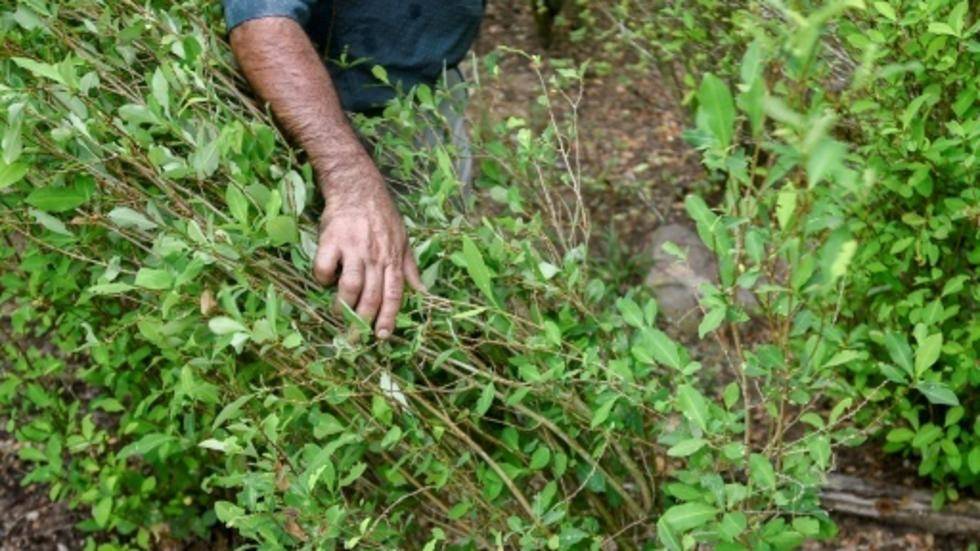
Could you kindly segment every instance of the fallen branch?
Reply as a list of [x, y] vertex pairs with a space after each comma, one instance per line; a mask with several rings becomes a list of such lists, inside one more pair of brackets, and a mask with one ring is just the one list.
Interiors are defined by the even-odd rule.
[[830, 474], [822, 493], [822, 504], [828, 510], [877, 520], [882, 522], [918, 528], [936, 534], [965, 534], [980, 535], [980, 501], [964, 500], [949, 504], [939, 511], [931, 507], [932, 494], [926, 491], [868, 481], [858, 477], [839, 474]]

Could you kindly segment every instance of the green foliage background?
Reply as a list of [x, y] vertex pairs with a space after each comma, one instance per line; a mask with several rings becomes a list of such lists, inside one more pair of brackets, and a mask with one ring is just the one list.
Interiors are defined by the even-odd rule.
[[[846, 248], [848, 260], [838, 303], [824, 301], [837, 312], [826, 336], [845, 349], [833, 363], [848, 386], [843, 397], [874, 403], [857, 421], [887, 427], [885, 450], [919, 457], [919, 473], [945, 486], [936, 503], [959, 496], [957, 488], [976, 489], [980, 467], [977, 403], [978, 367], [977, 266], [980, 261], [980, 169], [977, 158], [980, 137], [978, 13], [965, 1], [877, 1], [779, 4], [700, 2], [704, 10], [690, 10], [688, 6], [651, 10], [644, 3], [626, 2], [592, 8], [591, 18], [609, 17], [623, 22], [615, 32], [627, 35], [644, 62], [656, 61], [676, 78], [678, 94], [698, 105], [696, 125], [689, 138], [705, 151], [705, 163], [727, 187], [726, 212], [752, 220], [767, 219], [784, 235], [827, 235], [828, 243]], [[807, 281], [826, 254], [792, 261], [789, 280]], [[712, 111], [719, 100], [740, 110], [733, 139]], [[718, 94], [719, 83], [705, 72], [707, 68], [737, 87], [733, 98]], [[624, 17], [645, 10], [649, 17]]]
[[[0, 306], [5, 317], [0, 405], [33, 470], [25, 482], [47, 483], [51, 496], [89, 513], [82, 525], [93, 548], [151, 547], [166, 539], [206, 538], [219, 522], [233, 530], [237, 543], [264, 547], [599, 548], [609, 539], [625, 547], [787, 549], [835, 530], [816, 500], [823, 473], [833, 467], [833, 448], [884, 434], [886, 450], [920, 457], [920, 471], [941, 485], [936, 504], [975, 489], [980, 467], [977, 388], [978, 143], [978, 23], [967, 2], [712, 3], [585, 3], [574, 38], [600, 33], [605, 43], [635, 49], [639, 65], [661, 69], [695, 113], [689, 137], [724, 195], [716, 209], [693, 195], [686, 204], [703, 240], [719, 257], [719, 285], [706, 287], [701, 338], [719, 339], [729, 351], [722, 365], [704, 365], [657, 326], [657, 303], [589, 252], [589, 215], [580, 197], [590, 178], [577, 170], [577, 123], [563, 104], [574, 103], [586, 68], [531, 59], [542, 75], [541, 105], [551, 118], [482, 125], [473, 135], [481, 170], [473, 197], [461, 196], [450, 147], [417, 148], [415, 137], [435, 121], [444, 93], [423, 88], [389, 106], [383, 119], [356, 121], [399, 189], [413, 244], [432, 296], [410, 296], [391, 344], [357, 338], [358, 319], [331, 309], [332, 291], [316, 287], [308, 274], [314, 238], [312, 173], [245, 94], [220, 33], [214, 4], [21, 0], [0, 15], [0, 225]], [[749, 316], [734, 299], [741, 287], [756, 292], [764, 341], [747, 341]], [[491, 55], [480, 62], [482, 79], [506, 78]]]

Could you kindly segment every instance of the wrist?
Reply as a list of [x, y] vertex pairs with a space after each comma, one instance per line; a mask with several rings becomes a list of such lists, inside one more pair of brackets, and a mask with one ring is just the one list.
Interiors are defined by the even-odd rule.
[[310, 159], [323, 195], [332, 194], [354, 192], [361, 189], [369, 189], [383, 183], [382, 179], [372, 160], [359, 144], [357, 149], [340, 149], [332, 151], [330, 155], [316, 157]]
[[317, 169], [317, 178], [325, 203], [325, 210], [334, 210], [353, 206], [364, 207], [382, 204], [390, 199], [384, 180], [371, 158], [363, 151], [358, 155], [354, 155], [331, 163], [329, 169]]
[[339, 139], [323, 140], [317, 147], [305, 146], [310, 162], [317, 174], [323, 179], [331, 179], [340, 173], [349, 171], [354, 167], [359, 165], [366, 160], [371, 161], [361, 143], [354, 137], [346, 137]]

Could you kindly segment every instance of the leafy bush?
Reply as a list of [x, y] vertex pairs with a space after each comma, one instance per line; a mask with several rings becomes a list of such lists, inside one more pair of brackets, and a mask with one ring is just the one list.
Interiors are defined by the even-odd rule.
[[[821, 33], [845, 5], [800, 15], [777, 13], [808, 32], [794, 32], [772, 14], [733, 10], [729, 40], [746, 46], [740, 66], [722, 63], [691, 92], [698, 109], [692, 138], [727, 189], [719, 214], [695, 196], [686, 201], [702, 239], [719, 257], [719, 285], [706, 289], [700, 334], [724, 346], [725, 362], [704, 363], [657, 327], [657, 303], [589, 251], [590, 222], [580, 194], [589, 177], [578, 172], [576, 122], [557, 103], [575, 100], [584, 70], [563, 63], [553, 70], [532, 58], [545, 83], [538, 101], [551, 115], [542, 123], [513, 118], [475, 128], [473, 148], [481, 165], [474, 198], [460, 193], [450, 147], [419, 148], [415, 137], [433, 123], [445, 94], [424, 87], [390, 105], [383, 118], [356, 121], [396, 185], [431, 296], [410, 296], [389, 344], [366, 339], [356, 315], [332, 308], [333, 292], [314, 285], [308, 271], [314, 240], [312, 171], [249, 100], [218, 34], [216, 6], [190, 1], [166, 4], [29, 1], [2, 11], [0, 204], [3, 332], [0, 407], [33, 470], [25, 482], [48, 483], [52, 497], [91, 513], [81, 526], [106, 548], [149, 547], [165, 539], [207, 538], [217, 521], [233, 529], [238, 542], [277, 547], [601, 548], [608, 540], [633, 548], [655, 539], [665, 548], [783, 549], [834, 531], [816, 496], [834, 446], [861, 442], [866, 420], [898, 395], [916, 413], [918, 390], [936, 399], [974, 382], [952, 377], [955, 365], [975, 364], [975, 330], [966, 307], [946, 315], [887, 305], [901, 288], [875, 293], [891, 267], [869, 243], [881, 225], [931, 229], [911, 251], [969, 243], [973, 185], [934, 185], [935, 206], [920, 226], [897, 221], [875, 202], [904, 188], [866, 185], [866, 166], [902, 174], [886, 113], [901, 95], [859, 112], [839, 113], [882, 124], [878, 146], [832, 133], [831, 109], [845, 101], [816, 87], [830, 63], [820, 55]], [[918, 152], [943, 128], [961, 139], [920, 162], [950, 154], [949, 176], [969, 180], [976, 147], [975, 101], [963, 99], [957, 126], [941, 126], [943, 101], [931, 103], [936, 126], [923, 127]], [[898, 338], [910, 322], [924, 322], [920, 350], [934, 345], [933, 328], [943, 327], [942, 360], [915, 373], [915, 353]], [[975, 437], [955, 428], [971, 419], [966, 400], [947, 428], [954, 447]], [[911, 279], [927, 307], [944, 274]], [[759, 295], [758, 325], [735, 299], [741, 287]], [[491, 55], [483, 60], [481, 80], [505, 77]], [[963, 77], [976, 67], [956, 49], [952, 71]], [[948, 270], [970, 255], [935, 255], [935, 267]], [[976, 296], [975, 282], [969, 276], [946, 296]], [[870, 91], [875, 65], [870, 57], [859, 81]], [[960, 234], [931, 225], [941, 211]], [[897, 370], [879, 368], [895, 349]], [[911, 268], [918, 259], [909, 252], [899, 258]], [[904, 359], [911, 358], [913, 372], [901, 377]], [[725, 80], [742, 80], [735, 97]]]
[[[790, 253], [782, 269], [745, 282], [765, 295], [773, 281], [800, 288], [798, 301], [773, 306], [806, 314], [775, 337], [778, 342], [802, 330], [816, 330], [842, 350], [827, 361], [849, 385], [835, 393], [848, 400], [874, 402], [855, 421], [882, 430], [886, 450], [919, 456], [919, 473], [947, 485], [936, 501], [959, 496], [955, 486], [976, 490], [980, 466], [977, 351], [980, 323], [975, 313], [980, 290], [976, 275], [980, 257], [978, 149], [980, 145], [979, 22], [967, 1], [828, 2], [816, 9], [748, 3], [734, 10], [722, 2], [680, 2], [671, 10], [711, 15], [730, 8], [730, 15], [708, 25], [715, 44], [731, 45], [743, 55], [739, 64], [719, 55], [703, 62], [723, 78], [706, 76], [691, 94], [698, 104], [697, 127], [689, 136], [704, 152], [704, 161], [726, 188], [725, 212], [742, 221], [731, 241], [747, 255], [762, 237], [786, 244], [765, 249], [764, 255]], [[678, 25], [648, 25], [623, 18], [617, 32], [628, 32], [642, 50], [671, 44], [680, 32], [679, 45], [697, 50], [701, 42]], [[831, 276], [838, 283], [835, 294], [817, 293]], [[809, 256], [815, 238], [826, 239], [825, 249]], [[634, 2], [620, 2], [615, 13], [631, 13]], [[724, 81], [737, 83], [737, 96], [729, 98]], [[740, 113], [736, 116], [717, 106], [735, 104]], [[813, 316], [833, 311], [830, 325]], [[737, 131], [727, 132], [732, 119]]]

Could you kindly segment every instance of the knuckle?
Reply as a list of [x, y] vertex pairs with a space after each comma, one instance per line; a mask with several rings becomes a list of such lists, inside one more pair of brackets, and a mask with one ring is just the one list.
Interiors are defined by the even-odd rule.
[[325, 284], [332, 283], [333, 277], [329, 272], [321, 270], [314, 269], [313, 274], [315, 280], [321, 284]]
[[361, 288], [359, 281], [351, 279], [348, 279], [340, 281], [339, 288], [342, 293], [349, 294], [355, 294], [359, 292]]
[[330, 267], [327, 259], [321, 256], [316, 259], [314, 263], [313, 270], [316, 275], [327, 275], [330, 271]]
[[349, 261], [343, 265], [343, 273], [352, 281], [359, 281], [363, 280], [365, 265], [364, 261], [355, 257], [351, 256]]
[[403, 293], [403, 288], [400, 283], [397, 287], [393, 286], [386, 289], [384, 293], [384, 297], [386, 301], [398, 301], [402, 299]]

